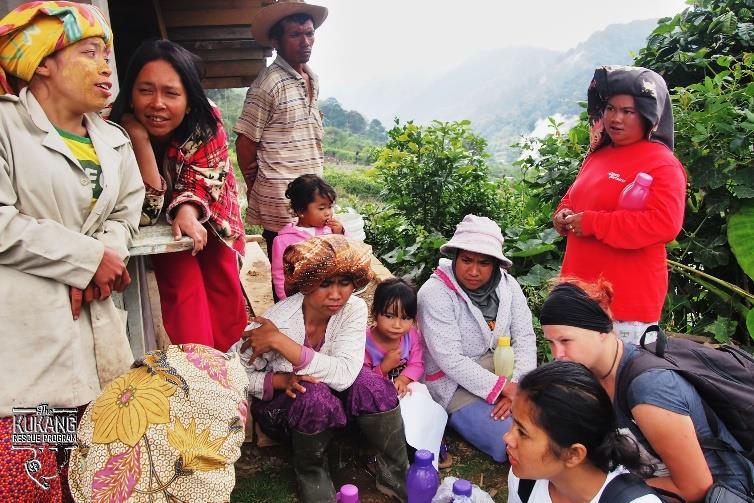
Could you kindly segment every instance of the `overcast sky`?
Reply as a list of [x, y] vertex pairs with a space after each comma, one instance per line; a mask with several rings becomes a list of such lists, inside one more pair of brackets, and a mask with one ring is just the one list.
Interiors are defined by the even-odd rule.
[[580, 0], [568, 1], [522, 0], [516, 1], [500, 0], [309, 0], [329, 8], [329, 17], [318, 31], [310, 65], [321, 78], [321, 98], [335, 96], [348, 108], [357, 108], [368, 97], [364, 94], [377, 83], [411, 85], [412, 79], [427, 81], [448, 71], [470, 56], [489, 50], [513, 46], [532, 46], [564, 51], [587, 39], [592, 33], [614, 23], [625, 23], [633, 20], [672, 16], [686, 8], [684, 0]]

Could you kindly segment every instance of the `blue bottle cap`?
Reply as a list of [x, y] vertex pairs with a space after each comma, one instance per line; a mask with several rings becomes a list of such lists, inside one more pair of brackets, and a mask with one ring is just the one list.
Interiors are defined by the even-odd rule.
[[453, 487], [453, 494], [460, 496], [466, 496], [471, 497], [472, 493], [472, 484], [467, 480], [459, 479], [454, 482]]

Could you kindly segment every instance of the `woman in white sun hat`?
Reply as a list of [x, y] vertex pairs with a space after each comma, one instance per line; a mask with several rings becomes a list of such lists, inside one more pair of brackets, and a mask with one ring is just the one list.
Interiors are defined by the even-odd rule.
[[[418, 319], [425, 346], [426, 384], [434, 399], [444, 407], [449, 415], [449, 424], [468, 441], [498, 462], [505, 462], [507, 458], [502, 437], [510, 428], [510, 405], [517, 389], [517, 383], [524, 374], [536, 367], [536, 343], [531, 314], [520, 286], [507, 271], [511, 264], [502, 251], [504, 241], [500, 227], [489, 218], [468, 214], [457, 227], [452, 239], [439, 250], [451, 257], [440, 259], [438, 268], [418, 292]], [[495, 375], [492, 354], [500, 336], [509, 336], [514, 354], [514, 369], [511, 380]]]

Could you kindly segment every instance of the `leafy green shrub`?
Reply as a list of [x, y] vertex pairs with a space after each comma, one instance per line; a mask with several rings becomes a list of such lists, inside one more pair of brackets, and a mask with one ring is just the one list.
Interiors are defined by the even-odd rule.
[[384, 205], [365, 207], [367, 241], [373, 245], [376, 253], [395, 273], [412, 277], [420, 284], [428, 278], [439, 257], [439, 248], [452, 234], [456, 226], [466, 214], [472, 213], [496, 219], [500, 218], [501, 202], [496, 185], [489, 178], [489, 169], [486, 164], [485, 141], [471, 132], [470, 121], [450, 122], [446, 123], [435, 121], [431, 126], [420, 126], [412, 123], [400, 124], [397, 120], [395, 126], [388, 133], [389, 141], [378, 153], [375, 168], [382, 187], [381, 197]]
[[381, 189], [381, 185], [372, 173], [365, 169], [357, 169], [347, 170], [337, 169], [330, 166], [326, 166], [324, 172], [324, 178], [336, 191], [339, 200], [343, 197], [352, 197], [362, 202], [366, 201], [375, 200], [379, 197]]

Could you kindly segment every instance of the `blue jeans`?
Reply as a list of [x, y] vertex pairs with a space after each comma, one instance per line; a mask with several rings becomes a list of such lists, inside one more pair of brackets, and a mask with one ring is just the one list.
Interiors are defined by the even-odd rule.
[[464, 407], [450, 415], [449, 425], [465, 439], [478, 449], [491, 457], [495, 462], [502, 463], [507, 462], [506, 445], [503, 439], [503, 435], [508, 432], [512, 424], [510, 415], [504, 420], [495, 420], [491, 415], [494, 406], [480, 400]]

